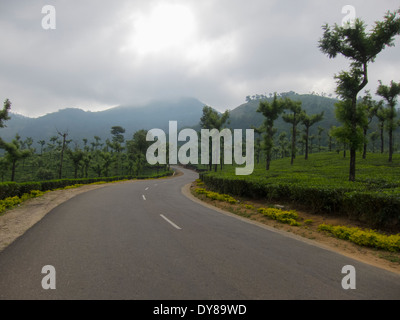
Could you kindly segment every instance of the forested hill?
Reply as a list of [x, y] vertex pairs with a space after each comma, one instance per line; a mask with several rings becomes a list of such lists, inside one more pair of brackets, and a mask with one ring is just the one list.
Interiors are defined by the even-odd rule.
[[57, 136], [57, 131], [64, 133], [68, 131], [68, 138], [81, 142], [84, 137], [91, 141], [94, 136], [98, 136], [104, 140], [111, 137], [110, 131], [112, 126], [120, 126], [126, 129], [125, 138], [130, 140], [134, 132], [142, 129], [149, 130], [153, 128], [158, 128], [168, 131], [169, 120], [177, 120], [180, 127], [187, 126], [191, 126], [199, 122], [204, 104], [199, 100], [192, 98], [183, 98], [181, 99], [165, 101], [155, 101], [141, 107], [121, 106], [98, 112], [87, 112], [80, 109], [74, 108], [63, 109], [53, 113], [50, 113], [38, 118], [30, 118], [15, 114], [11, 114], [11, 119], [6, 122], [6, 128], [2, 128], [0, 132], [1, 137], [6, 141], [11, 141], [15, 136], [17, 132], [22, 138], [30, 137], [36, 142], [40, 140], [48, 141], [53, 136]]
[[[317, 127], [320, 126], [328, 130], [332, 126], [340, 126], [339, 122], [336, 120], [334, 112], [334, 105], [338, 100], [313, 94], [298, 94], [294, 92], [289, 92], [280, 94], [281, 97], [287, 97], [293, 100], [302, 102], [302, 109], [305, 110], [308, 115], [324, 112], [324, 119], [310, 129], [311, 133], [312, 134], [317, 131]], [[257, 99], [253, 98], [231, 111], [229, 119], [230, 123], [229, 127], [240, 129], [250, 128], [252, 125], [258, 127], [263, 123], [264, 119], [263, 115], [257, 111], [261, 98]], [[275, 126], [278, 130], [278, 133], [282, 131], [289, 131], [289, 124], [285, 123], [281, 117], [275, 122]], [[263, 99], [265, 100], [272, 101], [273, 97]]]
[[[149, 130], [153, 128], [159, 128], [168, 131], [168, 123], [172, 120], [178, 121], [179, 127], [192, 127], [200, 130], [199, 122], [202, 114], [202, 109], [205, 104], [195, 98], [183, 98], [178, 100], [162, 101], [155, 101], [142, 107], [122, 106], [99, 112], [89, 112], [73, 108], [65, 109], [36, 118], [30, 118], [15, 114], [11, 114], [11, 120], [6, 122], [7, 127], [1, 129], [0, 134], [5, 141], [11, 141], [17, 133], [24, 139], [30, 136], [34, 142], [41, 140], [47, 141], [53, 136], [57, 136], [57, 132], [68, 132], [68, 138], [80, 142], [84, 137], [91, 141], [94, 136], [98, 136], [104, 140], [111, 137], [110, 132], [112, 126], [121, 126], [126, 129], [125, 138], [130, 140], [134, 132], [141, 129]], [[303, 95], [291, 92], [279, 94], [281, 96], [302, 101], [302, 107], [309, 115], [325, 111], [324, 120], [311, 128], [311, 133], [316, 132], [318, 126], [328, 129], [333, 125], [339, 125], [334, 116], [334, 105], [337, 100], [331, 98], [308, 94]], [[231, 109], [228, 127], [242, 129], [261, 126], [264, 119], [263, 115], [257, 112], [260, 100], [255, 98], [239, 106]], [[290, 130], [289, 125], [280, 118], [274, 123], [279, 132]], [[261, 97], [269, 101], [273, 98]]]

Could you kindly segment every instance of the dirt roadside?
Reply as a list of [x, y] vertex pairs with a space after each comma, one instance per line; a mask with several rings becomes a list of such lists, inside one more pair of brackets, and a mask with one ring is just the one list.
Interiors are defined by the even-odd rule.
[[[3, 213], [0, 217], [0, 252], [4, 249], [44, 217], [48, 213], [53, 209], [62, 203], [82, 193], [108, 186], [112, 184], [133, 183], [139, 180], [129, 180], [127, 181], [118, 181], [110, 183], [85, 185], [75, 188], [47, 192], [42, 196], [30, 199], [24, 202], [20, 205]], [[159, 179], [170, 179], [178, 176], [182, 174], [178, 170], [174, 176], [163, 177]]]
[[23, 234], [30, 228], [43, 218], [44, 216], [57, 206], [79, 194], [92, 190], [104, 187], [108, 184], [101, 184], [97, 185], [87, 185], [72, 189], [58, 190], [45, 193], [44, 195], [39, 197], [30, 199], [24, 202], [19, 206], [12, 209], [8, 210], [0, 216], [0, 251], [1, 251]]
[[[342, 217], [332, 217], [315, 215], [305, 212], [298, 212], [303, 219], [313, 219], [313, 224], [305, 227], [294, 227], [276, 222], [261, 215], [254, 214], [252, 210], [247, 210], [239, 205], [232, 205], [199, 197], [193, 195], [193, 188], [196, 188], [194, 183], [191, 187], [187, 188], [185, 194], [201, 204], [215, 208], [220, 210], [224, 213], [259, 224], [273, 228], [278, 231], [297, 236], [313, 243], [355, 259], [396, 273], [400, 275], [400, 253], [392, 253], [358, 246], [349, 242], [337, 239], [323, 233], [317, 231], [317, 226], [322, 223], [341, 225], [347, 225], [360, 226]], [[100, 184], [98, 185], [85, 185], [77, 188], [47, 192], [42, 196], [35, 198], [26, 201], [18, 207], [9, 210], [0, 216], [0, 252], [4, 249], [44, 217], [48, 213], [57, 206], [79, 194], [96, 189], [108, 186], [110, 184]], [[250, 204], [256, 207], [265, 205], [266, 203], [245, 201], [246, 204]], [[132, 181], [114, 182], [115, 183], [133, 183], [137, 180]], [[175, 177], [182, 174], [178, 170]], [[165, 179], [170, 179], [174, 177], [166, 177]]]

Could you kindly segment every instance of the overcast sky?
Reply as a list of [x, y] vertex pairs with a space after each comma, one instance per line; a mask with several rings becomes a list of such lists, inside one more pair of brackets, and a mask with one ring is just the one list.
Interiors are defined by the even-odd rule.
[[[335, 83], [334, 74], [347, 69], [350, 63], [342, 58], [330, 59], [318, 50], [318, 41], [322, 34], [321, 25], [339, 23], [347, 15], [341, 11], [345, 5], [352, 5], [356, 11], [356, 16], [363, 19], [371, 28], [375, 20], [381, 20], [388, 10], [393, 11], [400, 7], [399, 0], [326, 1], [316, 0], [299, 1], [245, 0], [119, 0], [115, 1], [95, 0], [70, 1], [64, 0], [20, 0], [16, 1], [0, 0], [0, 100], [11, 99], [13, 112], [35, 117], [64, 108], [73, 107], [96, 111], [119, 105], [140, 105], [149, 100], [179, 97], [194, 97], [219, 110], [233, 109], [243, 103], [247, 95], [294, 90], [299, 93], [319, 92], [334, 93]], [[400, 81], [400, 37], [396, 37], [396, 47], [386, 48], [369, 68], [369, 90], [375, 92], [379, 79], [388, 84], [391, 80]], [[41, 11], [44, 5], [53, 5], [56, 11], [56, 29], [44, 30], [41, 19], [49, 17]]]

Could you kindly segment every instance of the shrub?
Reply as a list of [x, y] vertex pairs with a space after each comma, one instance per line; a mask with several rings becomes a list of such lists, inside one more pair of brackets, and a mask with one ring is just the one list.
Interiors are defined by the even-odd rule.
[[318, 230], [328, 232], [336, 237], [341, 239], [350, 241], [358, 245], [376, 248], [394, 252], [400, 251], [400, 234], [392, 235], [387, 235], [379, 233], [374, 230], [363, 230], [359, 228], [353, 227], [337, 226], [322, 224], [318, 228]]
[[280, 222], [294, 226], [300, 226], [301, 224], [297, 221], [299, 218], [297, 213], [293, 210], [287, 211], [275, 208], [259, 208], [258, 211], [259, 212], [268, 217], [274, 220], [276, 220]]
[[237, 200], [229, 195], [227, 194], [220, 194], [216, 192], [206, 190], [205, 188], [198, 188], [194, 191], [198, 194], [203, 194], [208, 198], [215, 200], [226, 202], [233, 204], [237, 203]]

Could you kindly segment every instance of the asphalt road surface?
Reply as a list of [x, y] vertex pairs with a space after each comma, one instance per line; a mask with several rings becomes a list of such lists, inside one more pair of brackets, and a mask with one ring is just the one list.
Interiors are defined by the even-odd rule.
[[[206, 207], [186, 197], [181, 191], [182, 187], [196, 179], [198, 175], [188, 170], [180, 169], [185, 174], [169, 179], [138, 181], [132, 183], [114, 184], [78, 195], [54, 209], [0, 254], [0, 299], [148, 299], [195, 300], [324, 299], [400, 299], [400, 276], [396, 274], [367, 265], [299, 239], [242, 220]], [[342, 286], [342, 268], [347, 265], [354, 266], [356, 288], [345, 290]], [[49, 265], [54, 266], [55, 289], [43, 289], [42, 280], [53, 273], [42, 273], [42, 268]]]

